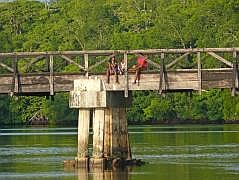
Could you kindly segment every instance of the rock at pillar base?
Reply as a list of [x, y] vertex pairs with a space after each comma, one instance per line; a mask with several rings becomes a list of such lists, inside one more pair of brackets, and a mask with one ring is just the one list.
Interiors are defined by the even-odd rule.
[[104, 158], [90, 158], [90, 162], [89, 166], [90, 164], [90, 169], [99, 168], [103, 170], [106, 168], [106, 159]]
[[81, 168], [88, 169], [89, 165], [89, 158], [83, 158], [77, 159], [79, 158], [75, 158], [75, 160], [68, 160], [64, 161], [64, 167], [67, 168]]
[[145, 164], [145, 162], [140, 159], [133, 159], [129, 160], [120, 158], [83, 158], [79, 159], [71, 160], [64, 161], [64, 167], [67, 169], [84, 169], [88, 170], [97, 169], [106, 170], [119, 169], [132, 166], [141, 166]]
[[81, 158], [77, 159], [76, 157], [76, 168], [88, 168], [89, 166], [89, 158]]

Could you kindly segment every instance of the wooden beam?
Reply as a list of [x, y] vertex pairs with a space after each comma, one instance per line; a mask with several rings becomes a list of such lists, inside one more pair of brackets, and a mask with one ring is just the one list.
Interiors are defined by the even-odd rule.
[[239, 74], [238, 69], [239, 57], [237, 52], [235, 50], [233, 53], [234, 60], [236, 64], [236, 72], [235, 83], [235, 87], [238, 88], [239, 88]]
[[41, 55], [36, 57], [34, 58], [36, 59], [31, 60], [29, 63], [25, 64], [26, 65], [22, 68], [25, 70], [26, 70], [34, 64], [45, 58], [47, 56]]
[[[0, 58], [3, 57], [16, 57], [14, 56], [23, 57], [28, 57], [45, 56], [54, 55], [52, 56], [61, 55], [72, 55], [72, 56], [76, 55], [80, 55], [84, 56], [84, 54], [86, 54], [94, 56], [99, 55], [103, 55], [107, 56], [113, 54], [124, 54], [125, 52], [125, 50], [89, 50], [85, 51], [59, 51], [39, 52], [16, 52], [0, 53]], [[168, 54], [177, 53], [186, 53], [209, 52], [232, 52], [234, 51], [239, 52], [239, 47], [235, 48], [198, 48], [178, 49], [157, 49], [137, 50], [129, 50], [128, 49], [127, 54], [137, 54], [141, 53], [146, 54], [159, 54], [164, 53]]]
[[14, 94], [19, 92], [19, 81], [18, 66], [18, 60], [16, 56], [13, 61], [13, 71], [14, 69], [12, 80], [11, 90], [10, 95], [13, 96]]
[[60, 55], [60, 57], [61, 57], [65, 60], [72, 64], [76, 65], [78, 67], [83, 70], [85, 70], [85, 68], [71, 59], [65, 55]]
[[96, 63], [88, 68], [89, 71], [98, 66], [106, 61], [110, 59], [114, 56], [116, 55], [114, 54], [110, 54], [112, 55], [108, 56], [102, 60]]
[[93, 65], [89, 67], [88, 71], [89, 69], [89, 71], [98, 66], [101, 64], [102, 64], [109, 59], [107, 58], [109, 57], [102, 59], [104, 60], [99, 61]]
[[233, 64], [227, 60], [213, 52], [207, 52], [208, 54], [222, 62], [230, 67], [233, 67]]
[[1, 66], [11, 72], [14, 72], [14, 69], [5, 64], [0, 62], [0, 66]]
[[197, 58], [198, 72], [198, 85], [199, 93], [201, 96], [202, 90], [202, 79], [201, 64], [201, 56], [200, 52], [197, 52]]
[[54, 60], [52, 55], [50, 55], [50, 62], [49, 63], [50, 67], [49, 65], [50, 71], [50, 78], [49, 76], [50, 80], [49, 78], [50, 91], [50, 95], [53, 96], [54, 94]]
[[128, 74], [128, 62], [127, 53], [124, 53], [124, 61], [126, 65], [125, 70], [125, 74], [124, 72], [125, 76], [125, 82], [124, 97], [127, 98], [128, 96], [129, 83]]
[[[186, 71], [184, 70], [171, 71], [167, 71], [166, 87], [172, 90], [179, 90], [183, 91], [190, 90], [198, 90], [198, 69], [191, 69]], [[232, 72], [233, 68], [226, 68], [222, 69], [202, 69], [202, 90], [206, 90], [210, 88], [232, 88]], [[23, 95], [27, 93], [28, 94], [45, 93], [49, 94], [49, 73], [33, 73], [29, 74], [20, 74], [21, 86], [20, 90]], [[73, 81], [76, 79], [81, 79], [85, 77], [85, 74], [79, 72], [77, 73], [60, 73], [54, 72], [54, 92], [68, 92], [73, 90]], [[159, 72], [146, 73], [142, 72], [141, 77], [142, 82], [138, 87], [131, 83], [129, 83], [129, 91], [142, 90], [159, 90], [160, 79], [159, 76]], [[12, 83], [13, 79], [13, 75], [9, 74], [5, 75], [1, 74], [0, 77], [0, 94], [6, 94], [11, 92]], [[111, 91], [125, 91], [125, 78], [123, 75], [119, 77], [119, 84], [114, 83], [106, 84], [106, 90]], [[106, 82], [105, 74], [96, 74], [92, 76], [92, 80], [96, 78], [101, 79]], [[133, 81], [135, 77], [135, 73], [131, 74], [129, 72], [128, 76], [129, 82]]]
[[89, 66], [89, 63], [88, 54], [84, 54], [84, 63], [85, 61], [84, 65], [85, 63], [85, 68], [84, 68], [86, 72], [85, 76], [88, 77], [89, 75], [89, 68], [88, 70]]
[[233, 97], [234, 96], [236, 95], [236, 88], [238, 88], [238, 66], [237, 57], [237, 53], [235, 52], [233, 52], [233, 61], [234, 59], [233, 63], [233, 67], [232, 78], [232, 89], [231, 93]]
[[172, 67], [174, 65], [179, 61], [191, 53], [188, 52], [186, 53], [172, 61], [172, 62], [166, 65], [166, 69], [168, 69]]
[[164, 89], [166, 89], [162, 86], [165, 86], [165, 81], [164, 66], [164, 62], [165, 54], [163, 53], [161, 53], [160, 68], [160, 74], [159, 89], [159, 94], [162, 94], [163, 90]]
[[156, 63], [149, 59], [146, 60], [150, 63], [148, 64], [151, 64], [157, 68], [160, 69], [160, 65]]

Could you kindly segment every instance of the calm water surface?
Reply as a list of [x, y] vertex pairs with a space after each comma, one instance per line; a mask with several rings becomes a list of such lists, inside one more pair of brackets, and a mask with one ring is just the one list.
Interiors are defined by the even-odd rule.
[[68, 170], [63, 168], [63, 160], [73, 159], [76, 154], [76, 145], [77, 141], [76, 136], [77, 128], [30, 128], [8, 129], [0, 129], [0, 179], [56, 179], [107, 180], [137, 180], [168, 179], [179, 180], [196, 179], [205, 180], [209, 179], [224, 180], [239, 179], [239, 125], [218, 125], [188, 126], [185, 125], [181, 126], [133, 126], [129, 127], [131, 146], [134, 158], [142, 159], [148, 163], [145, 166], [137, 167], [123, 171], [103, 172], [105, 173], [95, 171], [88, 173], [83, 170]]

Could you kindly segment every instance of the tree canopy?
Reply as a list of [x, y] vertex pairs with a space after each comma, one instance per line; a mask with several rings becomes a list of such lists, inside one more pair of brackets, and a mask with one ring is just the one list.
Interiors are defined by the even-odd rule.
[[[79, 50], [102, 49], [136, 49], [159, 48], [220, 47], [234, 47], [239, 46], [239, 1], [221, 0], [108, 0], [53, 0], [46, 3], [43, 1], [36, 1], [19, 0], [10, 2], [0, 3], [0, 52], [27, 51]], [[168, 94], [163, 97], [154, 92], [135, 92], [132, 108], [128, 110], [128, 119], [133, 122], [138, 121], [157, 120], [161, 121], [178, 119], [183, 120], [198, 120], [202, 119], [211, 120], [239, 120], [239, 104], [238, 97], [231, 97], [229, 90], [211, 90], [203, 93], [200, 97], [197, 93], [182, 93]], [[76, 119], [76, 113], [68, 108], [68, 99], [67, 94], [57, 94], [54, 103], [44, 98], [34, 97], [29, 97], [11, 98], [1, 95], [0, 98], [0, 122], [3, 123], [18, 122], [25, 122], [36, 110], [40, 110], [50, 118], [53, 124], [65, 119]], [[217, 65], [212, 59], [208, 58], [203, 64], [204, 67], [213, 67]], [[74, 71], [75, 67], [69, 64], [65, 71]], [[39, 62], [38, 67], [42, 66]], [[62, 68], [60, 64], [58, 68]]]

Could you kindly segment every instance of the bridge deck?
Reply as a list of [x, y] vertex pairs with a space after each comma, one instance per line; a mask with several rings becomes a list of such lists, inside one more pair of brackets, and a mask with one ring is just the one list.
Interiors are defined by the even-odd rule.
[[[202, 69], [201, 72], [201, 80], [198, 79], [198, 69], [186, 69], [172, 71], [168, 71], [165, 75], [165, 82], [163, 82], [161, 86], [163, 90], [171, 90], [175, 91], [186, 90], [195, 90], [215, 88], [233, 88], [233, 68], [225, 68], [223, 69], [212, 69], [208, 70]], [[11, 92], [14, 87], [17, 94], [27, 95], [28, 94], [46, 94], [50, 92], [50, 73], [33, 73], [31, 74], [19, 74], [18, 80], [18, 84], [17, 91], [13, 83], [13, 78], [12, 74], [0, 75], [0, 93], [2, 94]], [[111, 76], [111, 80], [109, 84], [106, 83], [106, 74], [95, 74], [89, 75], [89, 78], [99, 78], [103, 80], [105, 84], [107, 90], [118, 91], [123, 91], [127, 87], [128, 90], [159, 90], [160, 85], [160, 72], [146, 72], [141, 74], [141, 79], [139, 84], [133, 84], [134, 78], [135, 77], [134, 73], [129, 73], [128, 82], [125, 75], [119, 75], [119, 83], [115, 83], [115, 79], [114, 76]], [[73, 90], [73, 81], [76, 79], [86, 78], [83, 73], [54, 73], [53, 79], [54, 81], [53, 85], [54, 89], [54, 92], [67, 92]]]
[[[239, 54], [239, 48], [212, 48], [178, 49], [158, 49], [136, 50], [102, 50], [80, 51], [34, 52], [20, 52], [0, 53], [0, 66], [4, 70], [0, 72], [11, 72], [8, 74], [0, 74], [0, 94], [6, 93], [24, 95], [54, 95], [55, 92], [67, 92], [73, 90], [73, 80], [88, 77], [102, 79], [105, 83], [106, 89], [113, 91], [125, 91], [126, 98], [128, 90], [158, 90], [161, 92], [164, 90], [176, 91], [195, 90], [206, 90], [212, 88], [232, 88], [232, 94], [235, 94], [236, 90], [239, 86], [239, 74], [238, 70]], [[92, 73], [104, 71], [108, 64], [107, 62], [114, 56], [118, 62], [123, 59], [126, 64], [126, 71], [125, 75], [119, 75], [119, 83], [114, 83], [114, 77], [111, 77], [111, 83], [107, 84], [105, 73], [97, 74]], [[140, 53], [145, 54], [149, 64], [149, 70], [154, 70], [154, 72], [143, 72], [139, 85], [133, 83], [135, 74], [130, 72], [130, 67], [135, 64]], [[217, 66], [221, 69], [203, 69], [203, 63], [209, 60], [216, 60]], [[57, 71], [63, 71], [70, 64], [79, 69], [79, 73], [62, 73]], [[179, 63], [188, 64], [196, 69], [184, 69], [174, 70], [183, 67]], [[37, 70], [44, 73], [30, 73]], [[194, 61], [189, 63], [188, 59], [192, 59]], [[41, 61], [41, 66], [36, 65]]]

